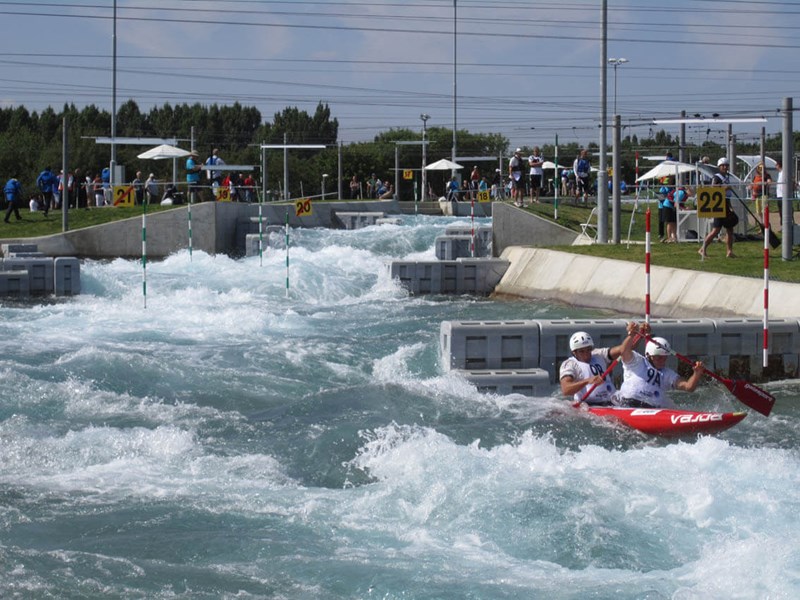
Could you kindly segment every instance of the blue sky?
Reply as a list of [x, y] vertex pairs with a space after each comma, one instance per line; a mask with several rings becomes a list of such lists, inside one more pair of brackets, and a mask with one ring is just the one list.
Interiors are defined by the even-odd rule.
[[[600, 0], [534, 2], [475, 0], [453, 0], [277, 2], [261, 1], [117, 0], [117, 105], [132, 97], [143, 110], [165, 103], [242, 104], [256, 106], [266, 121], [289, 105], [312, 112], [320, 101], [328, 103], [339, 123], [342, 142], [371, 140], [376, 133], [401, 126], [421, 130], [420, 113], [430, 114], [429, 126], [453, 127], [454, 57], [454, 23], [457, 30], [456, 87], [458, 129], [505, 134], [513, 146], [552, 143], [557, 133], [561, 142], [597, 142], [600, 113]], [[608, 57], [625, 57], [630, 61], [617, 69], [617, 105], [627, 132], [647, 138], [653, 118], [677, 117], [682, 109], [690, 115], [737, 117], [768, 116], [767, 134], [780, 133], [783, 123], [776, 115], [785, 96], [800, 104], [800, 2], [677, 0], [668, 3], [608, 0]], [[79, 107], [92, 103], [110, 111], [112, 103], [112, 0], [0, 2], [4, 31], [0, 64], [3, 106], [23, 104], [33, 111], [73, 101]], [[689, 141], [723, 140], [725, 125], [688, 127]], [[754, 140], [762, 125], [736, 125], [738, 138]], [[613, 113], [614, 69], [608, 67], [608, 113]]]

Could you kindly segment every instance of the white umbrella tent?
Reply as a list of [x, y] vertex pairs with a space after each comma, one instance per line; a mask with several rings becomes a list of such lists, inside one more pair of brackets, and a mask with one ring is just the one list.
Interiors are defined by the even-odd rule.
[[136, 158], [154, 160], [160, 160], [173, 159], [173, 173], [172, 182], [175, 186], [177, 179], [177, 159], [189, 156], [190, 152], [168, 144], [162, 144], [144, 152], [138, 155]]
[[425, 170], [429, 171], [438, 170], [444, 171], [451, 170], [459, 170], [463, 168], [463, 165], [453, 162], [445, 158], [444, 158], [430, 164], [425, 167]]
[[672, 176], [676, 177], [680, 174], [694, 172], [697, 166], [691, 164], [674, 161], [663, 161], [635, 180], [638, 182]]

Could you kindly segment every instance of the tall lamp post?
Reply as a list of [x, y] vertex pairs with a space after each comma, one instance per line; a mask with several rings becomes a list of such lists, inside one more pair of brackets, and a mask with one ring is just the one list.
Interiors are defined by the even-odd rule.
[[427, 200], [427, 180], [425, 167], [427, 163], [427, 155], [426, 150], [427, 146], [426, 135], [426, 123], [430, 116], [424, 113], [419, 116], [423, 123], [422, 134], [422, 163], [421, 186], [422, 188], [420, 197], [423, 202]]
[[613, 65], [614, 69], [614, 115], [618, 114], [617, 111], [617, 69], [619, 65], [629, 62], [628, 58], [609, 58], [608, 61], [609, 64]]

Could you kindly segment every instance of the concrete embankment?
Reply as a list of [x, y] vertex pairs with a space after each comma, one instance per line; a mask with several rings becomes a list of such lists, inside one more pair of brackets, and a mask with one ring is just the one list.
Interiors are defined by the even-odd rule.
[[[142, 217], [136, 217], [44, 237], [18, 239], [12, 238], [0, 240], [3, 243], [24, 243], [35, 244], [43, 254], [53, 257], [64, 256], [83, 258], [95, 258], [140, 257], [142, 252]], [[258, 232], [258, 224], [250, 220], [258, 216], [259, 207], [255, 204], [220, 202], [209, 202], [191, 205], [192, 248], [211, 254], [244, 255], [246, 234]], [[262, 204], [263, 223], [283, 225], [288, 220], [291, 227], [340, 227], [335, 213], [343, 211], [380, 212], [387, 214], [400, 214], [400, 208], [395, 200], [369, 200], [371, 201], [313, 202], [311, 213], [297, 217], [294, 204], [278, 203]], [[147, 215], [147, 256], [153, 258], [162, 258], [189, 246], [189, 214], [186, 205]], [[112, 207], [95, 210], [114, 210]]]
[[[645, 309], [645, 268], [643, 264], [579, 255], [540, 248], [520, 247], [507, 247], [501, 256], [510, 262], [509, 268], [495, 290], [495, 295], [506, 295], [563, 302], [571, 305], [610, 310], [620, 314], [644, 315]], [[661, 318], [686, 318], [739, 316], [758, 318], [763, 316], [763, 280], [662, 267], [651, 267], [651, 316]], [[800, 296], [800, 285], [770, 281], [769, 294], [769, 317], [774, 318], [796, 318], [799, 312], [797, 303]]]

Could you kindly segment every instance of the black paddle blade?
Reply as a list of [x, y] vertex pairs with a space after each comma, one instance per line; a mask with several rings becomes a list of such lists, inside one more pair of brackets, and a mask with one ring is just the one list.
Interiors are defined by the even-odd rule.
[[769, 234], [769, 243], [772, 248], [775, 249], [781, 246], [781, 241], [779, 237], [774, 232], [771, 228]]
[[723, 382], [733, 395], [741, 402], [765, 416], [769, 416], [775, 401], [775, 397], [771, 394], [749, 382], [743, 381], [738, 381], [724, 380]]

